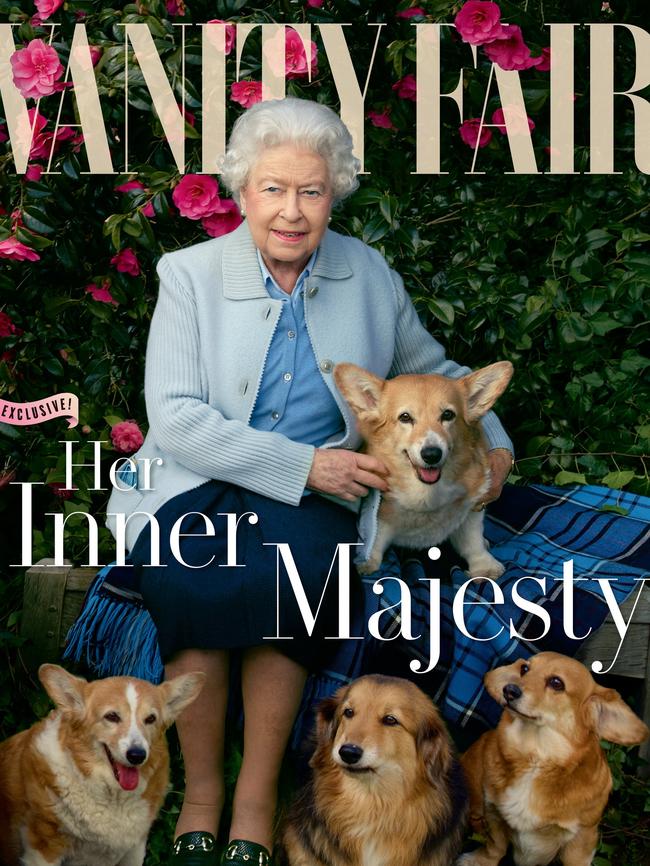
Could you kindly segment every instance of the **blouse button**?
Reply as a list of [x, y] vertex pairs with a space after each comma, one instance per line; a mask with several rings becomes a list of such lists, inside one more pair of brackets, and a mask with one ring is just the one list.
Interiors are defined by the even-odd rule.
[[308, 297], [312, 298], [315, 297], [319, 290], [317, 286], [312, 286], [308, 291]]
[[334, 367], [333, 362], [329, 359], [324, 359], [320, 364], [320, 368], [322, 372], [326, 373], [330, 373]]

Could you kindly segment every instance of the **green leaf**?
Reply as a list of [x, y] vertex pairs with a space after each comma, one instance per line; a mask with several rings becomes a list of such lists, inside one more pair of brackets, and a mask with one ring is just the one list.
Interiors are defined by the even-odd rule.
[[621, 489], [627, 485], [634, 477], [636, 473], [632, 470], [618, 470], [620, 471], [610, 472], [601, 479], [601, 483], [606, 486], [615, 489]]
[[427, 304], [429, 309], [434, 316], [444, 324], [449, 326], [453, 324], [455, 316], [454, 307], [448, 301], [440, 299], [430, 299]]
[[571, 484], [587, 484], [585, 474], [562, 470], [555, 475], [554, 483], [560, 486]]
[[53, 222], [50, 216], [40, 209], [34, 206], [28, 206], [22, 209], [23, 220], [27, 228], [40, 234], [50, 234], [57, 230]]

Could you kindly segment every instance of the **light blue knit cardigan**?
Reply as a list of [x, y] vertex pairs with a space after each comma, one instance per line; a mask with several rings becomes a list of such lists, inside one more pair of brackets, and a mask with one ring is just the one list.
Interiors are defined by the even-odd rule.
[[[268, 298], [252, 238], [246, 222], [228, 235], [164, 255], [159, 262], [160, 292], [152, 320], [146, 355], [145, 393], [150, 430], [135, 459], [162, 458], [164, 464], [152, 467], [151, 489], [114, 490], [109, 503], [107, 524], [115, 535], [115, 514], [142, 511], [152, 515], [165, 501], [210, 479], [221, 479], [290, 504], [299, 504], [311, 466], [314, 448], [291, 440], [279, 433], [255, 430], [248, 425], [262, 377], [266, 355], [281, 313], [281, 301]], [[340, 407], [346, 432], [324, 447], [359, 448], [360, 442], [351, 412], [334, 385], [332, 371], [336, 362], [353, 362], [384, 378], [408, 372], [434, 372], [455, 377], [470, 371], [445, 358], [444, 349], [421, 324], [401, 280], [378, 252], [356, 239], [327, 230], [321, 243], [314, 269], [305, 284], [306, 321], [313, 348], [324, 379]], [[513, 448], [497, 417], [490, 412], [482, 422], [490, 448]], [[136, 514], [127, 522], [126, 545], [130, 549], [148, 518]], [[139, 471], [140, 489], [144, 474]]]

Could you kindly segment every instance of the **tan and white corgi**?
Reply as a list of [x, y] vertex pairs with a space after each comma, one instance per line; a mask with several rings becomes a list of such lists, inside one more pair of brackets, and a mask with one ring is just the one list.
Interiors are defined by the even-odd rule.
[[389, 380], [384, 380], [353, 364], [338, 364], [333, 371], [337, 387], [354, 412], [366, 452], [382, 461], [389, 470], [389, 491], [383, 494], [379, 509], [377, 535], [368, 559], [359, 569], [365, 573], [373, 573], [380, 565], [385, 551], [391, 543], [415, 549], [427, 548], [448, 539], [467, 563], [470, 577], [497, 578], [505, 569], [489, 552], [483, 536], [483, 512], [474, 510], [481, 503], [490, 483], [486, 443], [479, 422], [506, 388], [514, 371], [510, 362], [501, 361], [457, 379], [434, 375], [401, 375]]
[[204, 673], [185, 674], [158, 686], [131, 677], [114, 677], [92, 682], [73, 676], [57, 665], [47, 664], [40, 667], [38, 676], [56, 707], [45, 719], [0, 744], [0, 866], [141, 866], [144, 859], [147, 835], [167, 793], [169, 764], [165, 730], [198, 694], [204, 681]]

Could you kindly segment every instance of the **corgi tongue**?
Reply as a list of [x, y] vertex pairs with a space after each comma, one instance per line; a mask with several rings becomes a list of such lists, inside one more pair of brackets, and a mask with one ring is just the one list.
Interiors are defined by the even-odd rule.
[[114, 765], [116, 774], [117, 780], [123, 790], [129, 791], [133, 790], [137, 787], [139, 779], [139, 769], [136, 767], [126, 766], [116, 762]]
[[420, 480], [425, 483], [429, 484], [433, 484], [437, 482], [442, 471], [438, 468], [429, 468], [417, 467], [417, 473]]

